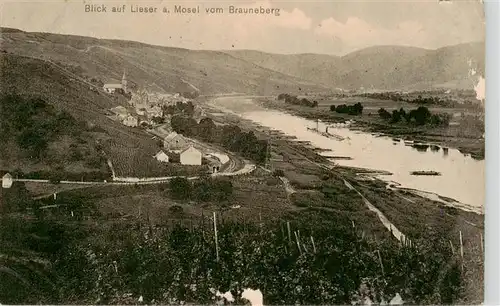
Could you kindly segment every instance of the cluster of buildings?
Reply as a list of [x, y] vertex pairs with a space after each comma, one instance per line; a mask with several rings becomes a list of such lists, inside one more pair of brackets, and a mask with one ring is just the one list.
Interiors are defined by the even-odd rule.
[[[145, 90], [141, 90], [134, 93], [129, 101], [129, 107], [119, 106], [109, 109], [112, 113], [112, 118], [127, 126], [136, 127], [145, 123], [149, 125], [154, 124], [154, 118], [165, 118], [163, 111], [163, 107], [180, 103], [186, 103], [192, 100], [182, 96], [178, 93], [174, 94], [151, 93]], [[201, 166], [205, 162], [212, 173], [218, 172], [222, 166], [221, 160], [212, 154], [205, 154], [199, 149], [194, 146], [185, 138], [176, 132], [172, 132], [163, 139], [163, 144], [164, 150], [161, 150], [152, 157], [163, 163], [167, 163], [171, 162], [171, 156], [165, 152], [168, 152], [179, 155], [179, 162], [183, 165]], [[120, 84], [106, 84], [102, 87], [106, 92], [112, 94], [121, 89], [124, 93], [128, 93], [126, 74], [125, 71]]]
[[194, 165], [201, 166], [204, 159], [211, 173], [217, 173], [222, 168], [222, 163], [220, 159], [210, 154], [205, 154], [199, 149], [194, 146], [183, 136], [175, 132], [172, 132], [163, 139], [163, 144], [164, 150], [159, 151], [154, 157], [156, 159], [161, 162], [170, 162], [170, 156], [164, 151], [170, 152], [175, 154], [179, 154], [179, 160], [181, 165]]
[[[143, 123], [150, 125], [155, 123], [154, 118], [164, 118], [163, 107], [170, 105], [175, 105], [179, 102], [182, 103], [186, 103], [191, 100], [181, 96], [179, 93], [173, 94], [150, 93], [145, 90], [134, 92], [134, 93], [129, 101], [130, 107], [130, 112], [126, 107], [120, 106], [111, 109], [115, 118], [127, 126], [135, 127]], [[127, 81], [126, 72], [124, 71], [122, 78], [121, 83], [112, 83], [104, 84], [103, 89], [106, 92], [112, 94], [122, 89], [123, 93], [129, 94], [129, 90], [127, 86]]]

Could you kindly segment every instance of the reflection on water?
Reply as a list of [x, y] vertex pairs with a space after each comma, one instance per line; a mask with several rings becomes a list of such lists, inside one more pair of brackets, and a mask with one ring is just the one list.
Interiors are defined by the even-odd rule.
[[[231, 108], [234, 103], [222, 103], [223, 106], [241, 114], [243, 117], [267, 127], [281, 131], [285, 134], [296, 136], [298, 141], [308, 141], [314, 146], [328, 151], [320, 153], [324, 155], [349, 157], [353, 159], [339, 159], [335, 162], [341, 165], [388, 171], [394, 174], [385, 178], [398, 183], [403, 187], [421, 190], [438, 194], [478, 208], [483, 208], [485, 183], [484, 172], [485, 160], [475, 160], [469, 155], [465, 155], [454, 149], [442, 148], [442, 152], [440, 146], [405, 141], [393, 139], [389, 137], [376, 137], [368, 133], [353, 131], [348, 128], [338, 128], [330, 127], [328, 132], [344, 137], [345, 141], [340, 141], [320, 135], [306, 128], [311, 127], [316, 127], [316, 122], [281, 112], [266, 109], [253, 105], [251, 109], [242, 109], [241, 104], [237, 104], [240, 109]], [[438, 171], [442, 176], [417, 176], [411, 175], [411, 171], [432, 171]], [[319, 126], [320, 131], [326, 131], [326, 125], [320, 121]]]

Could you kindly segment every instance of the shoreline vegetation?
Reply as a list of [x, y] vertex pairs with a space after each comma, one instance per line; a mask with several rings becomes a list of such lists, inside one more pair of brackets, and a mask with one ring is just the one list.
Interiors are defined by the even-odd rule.
[[[336, 112], [336, 107], [332, 109], [331, 104], [320, 105], [316, 107], [306, 107], [299, 105], [269, 98], [261, 98], [257, 100], [262, 106], [282, 111], [311, 120], [315, 120], [319, 119], [325, 122], [340, 123], [350, 119], [356, 120], [356, 125], [351, 127], [365, 132], [381, 134], [390, 137], [396, 137], [403, 140], [424, 143], [431, 146], [436, 145], [442, 146], [443, 149], [454, 148], [458, 149], [462, 154], [469, 154], [475, 159], [484, 160], [484, 138], [481, 137], [484, 132], [484, 127], [472, 127], [466, 126], [462, 128], [471, 132], [462, 133], [459, 126], [455, 126], [445, 127], [420, 125], [408, 125], [401, 123], [391, 123], [387, 121], [374, 111], [368, 112], [366, 108], [369, 103], [364, 104], [365, 108], [362, 116], [353, 115], [349, 115], [349, 106], [344, 104], [340, 104], [346, 108], [347, 112]], [[359, 105], [359, 109], [363, 110], [363, 106]], [[388, 115], [392, 116], [392, 114], [386, 111]], [[437, 115], [433, 117], [437, 121]], [[475, 123], [474, 124], [479, 125], [482, 123]]]

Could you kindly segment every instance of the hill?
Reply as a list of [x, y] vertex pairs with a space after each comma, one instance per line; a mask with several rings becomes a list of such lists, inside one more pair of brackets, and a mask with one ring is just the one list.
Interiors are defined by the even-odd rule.
[[[127, 106], [125, 98], [105, 94], [66, 68], [48, 61], [10, 54], [0, 53], [0, 96], [15, 95], [19, 101], [30, 102], [43, 101], [45, 111], [41, 111], [27, 103], [25, 108], [15, 108], [8, 114], [2, 110], [1, 125], [4, 138], [10, 141], [8, 145], [3, 144], [0, 156], [0, 171], [13, 171], [18, 169], [36, 176], [36, 172], [44, 171], [64, 173], [66, 179], [74, 180], [76, 174], [97, 170], [109, 176], [106, 162], [106, 158], [114, 159], [119, 157], [119, 163], [131, 168], [128, 173], [139, 176], [150, 176], [170, 174], [171, 170], [151, 157], [159, 150], [157, 142], [143, 130], [127, 127], [107, 117], [109, 109], [118, 105]], [[27, 139], [32, 136], [38, 139], [43, 146], [40, 151], [46, 153], [38, 158], [32, 159], [33, 148], [27, 146], [26, 150], [22, 150], [23, 140], [18, 138], [14, 130], [22, 126], [27, 125], [23, 131]], [[31, 114], [27, 118], [32, 118], [37, 127], [41, 126], [49, 130], [56, 125], [60, 131], [56, 133], [39, 133], [40, 129], [29, 129], [29, 123], [18, 122], [23, 114]], [[73, 160], [64, 156], [72, 155], [73, 149], [78, 149], [84, 156], [80, 159]], [[98, 160], [101, 164], [90, 167], [81, 164], [87, 159]], [[8, 99], [0, 100], [2, 108], [8, 107]], [[67, 120], [68, 124], [57, 124], [60, 118]], [[17, 146], [12, 140], [18, 140]], [[101, 155], [103, 148], [105, 155]]]
[[[471, 43], [446, 47], [435, 50], [428, 50], [414, 47], [392, 46], [376, 46], [360, 50], [341, 57], [335, 56], [309, 54], [283, 55], [244, 50], [238, 51], [227, 51], [227, 53], [239, 58], [249, 61], [261, 66], [335, 88], [350, 89], [369, 88], [390, 90], [413, 89], [428, 89], [434, 87], [444, 87], [466, 89], [472, 89], [474, 83], [469, 77], [469, 72], [472, 67], [480, 74], [484, 75], [484, 43]], [[473, 63], [471, 68], [469, 61]]]
[[2, 28], [2, 50], [9, 53], [46, 60], [65, 66], [72, 67], [72, 71], [79, 75], [88, 79], [97, 78], [100, 82], [107, 83], [121, 79], [124, 70], [127, 70], [127, 77], [132, 86], [149, 89], [154, 91], [171, 92], [179, 91], [179, 87], [183, 88], [198, 88], [202, 94], [229, 93], [268, 94], [274, 94], [282, 92], [298, 92], [302, 90], [326, 90], [323, 86], [272, 70], [257, 65], [248, 61], [234, 57], [227, 53], [215, 51], [194, 51], [185, 49], [155, 46], [131, 41], [109, 40], [78, 36], [41, 33], [32, 33]]

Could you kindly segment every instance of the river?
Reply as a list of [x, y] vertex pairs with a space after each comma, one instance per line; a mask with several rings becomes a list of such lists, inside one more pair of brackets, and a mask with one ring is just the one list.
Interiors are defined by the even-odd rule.
[[[415, 145], [395, 140], [391, 137], [379, 136], [346, 128], [329, 128], [329, 132], [347, 138], [342, 141], [326, 137], [307, 129], [309, 127], [316, 127], [316, 122], [286, 113], [274, 110], [267, 109], [253, 102], [252, 98], [238, 97], [221, 97], [213, 100], [211, 104], [220, 109], [240, 116], [266, 127], [280, 131], [287, 135], [294, 136], [301, 141], [308, 141], [315, 147], [326, 150], [322, 155], [348, 157], [352, 159], [338, 159], [334, 161], [339, 165], [387, 171], [393, 175], [381, 175], [380, 178], [386, 181], [395, 183], [401, 187], [422, 191], [421, 194], [442, 201], [437, 195], [455, 200], [447, 202], [460, 208], [484, 214], [485, 182], [485, 160], [477, 160], [454, 149], [446, 149], [436, 146]], [[412, 171], [438, 171], [441, 176], [421, 176], [411, 175]], [[326, 125], [323, 123], [319, 123], [319, 131], [325, 131]]]

